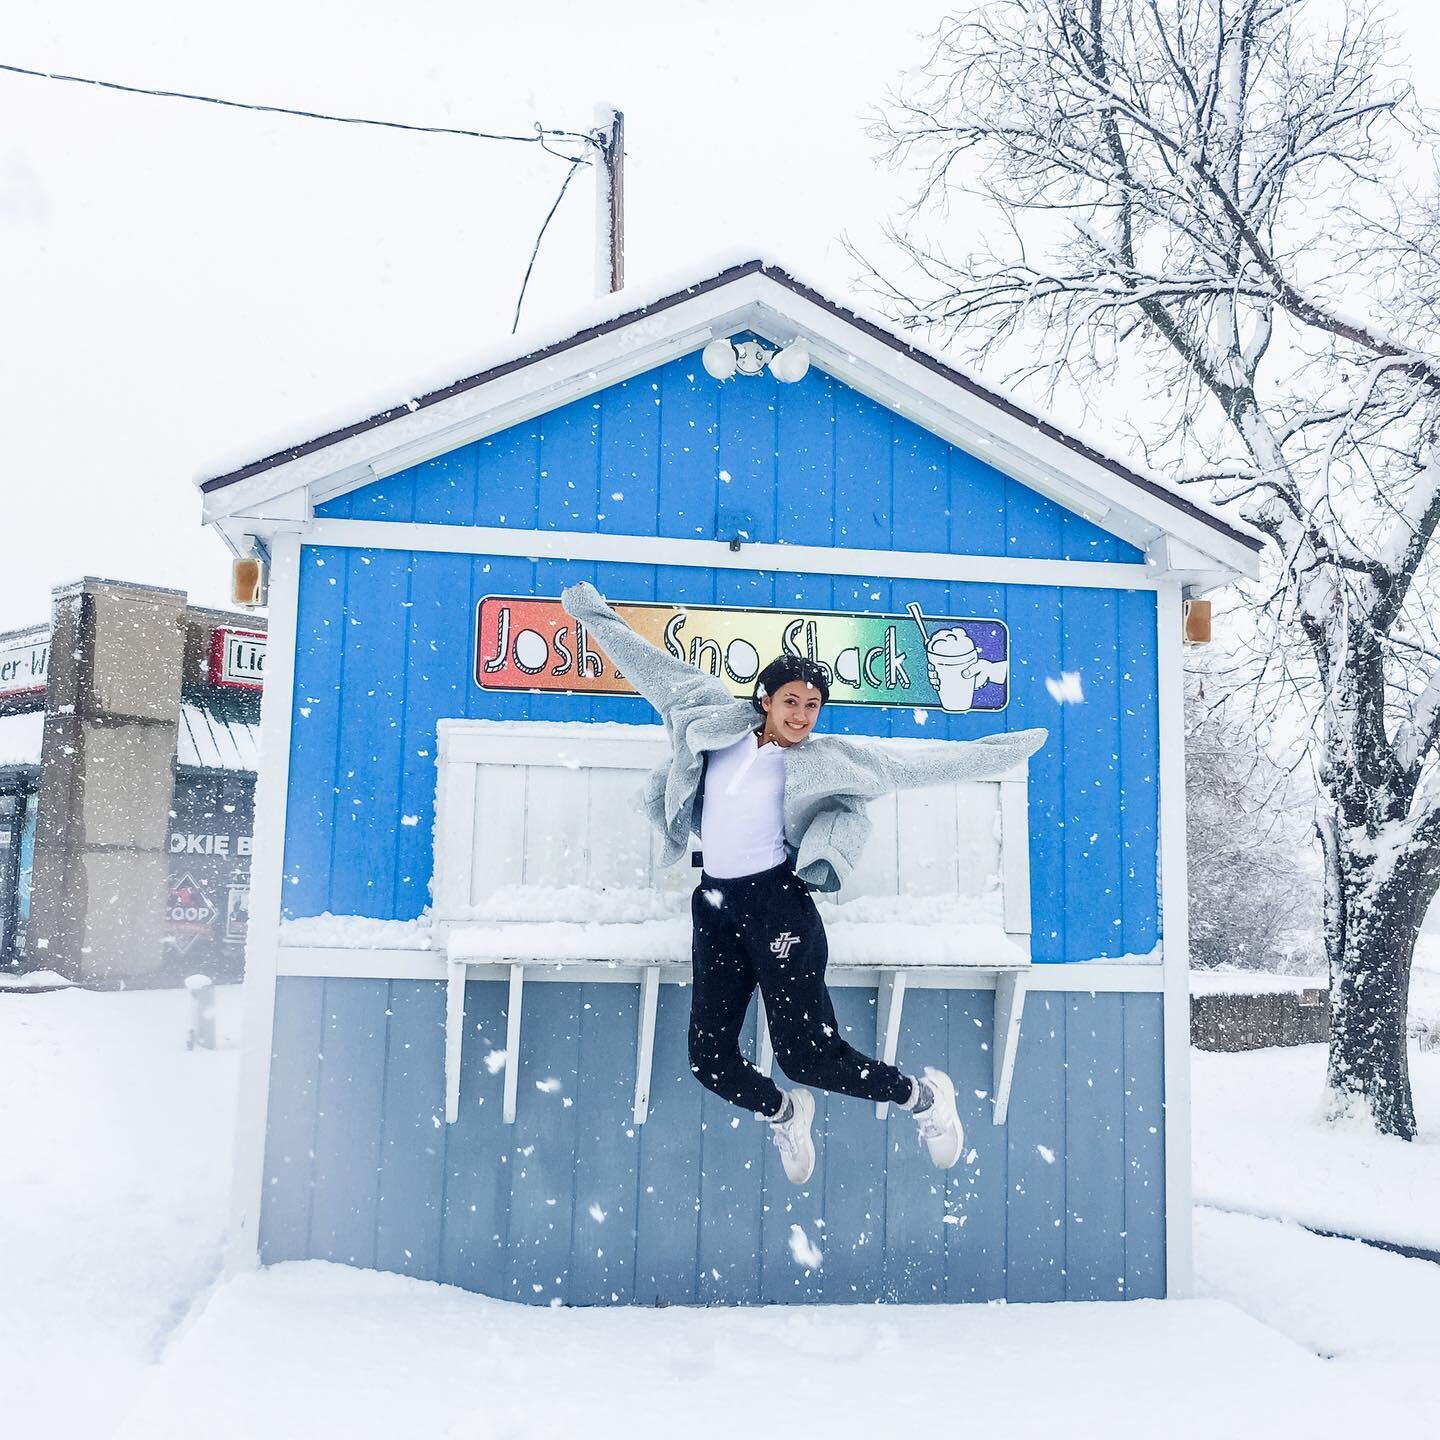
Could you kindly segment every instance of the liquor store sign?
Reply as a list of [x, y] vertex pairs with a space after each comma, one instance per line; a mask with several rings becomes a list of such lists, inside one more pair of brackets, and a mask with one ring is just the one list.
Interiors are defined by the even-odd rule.
[[214, 685], [255, 690], [263, 690], [266, 638], [265, 633], [223, 628], [217, 628], [212, 635], [209, 669], [209, 679]]
[[44, 691], [47, 687], [51, 637], [48, 629], [0, 640], [0, 699]]
[[[725, 681], [735, 695], [749, 697], [762, 666], [783, 653], [807, 658], [821, 665], [829, 677], [831, 703], [935, 709], [956, 713], [1004, 710], [1009, 698], [1009, 634], [1000, 620], [926, 616], [913, 604], [904, 615], [621, 602], [613, 608], [637, 634], [673, 656]], [[474, 680], [482, 689], [608, 695], [636, 693], [587, 631], [552, 598], [487, 596], [476, 607]]]

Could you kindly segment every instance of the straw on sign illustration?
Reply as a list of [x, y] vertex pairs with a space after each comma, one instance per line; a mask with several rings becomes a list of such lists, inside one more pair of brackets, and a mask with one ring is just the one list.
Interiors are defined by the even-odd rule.
[[972, 709], [976, 687], [991, 678], [974, 642], [963, 628], [956, 626], [938, 630], [932, 635], [928, 634], [920, 605], [909, 601], [907, 609], [918, 628], [925, 645], [929, 678], [938, 695], [942, 709], [953, 712], [966, 712]]

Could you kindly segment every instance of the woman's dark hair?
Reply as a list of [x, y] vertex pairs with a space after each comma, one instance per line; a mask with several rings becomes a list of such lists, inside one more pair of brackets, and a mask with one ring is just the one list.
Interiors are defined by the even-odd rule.
[[774, 695], [783, 685], [793, 682], [805, 683], [819, 691], [822, 708], [829, 700], [829, 679], [827, 669], [817, 662], [785, 653], [770, 662], [759, 672], [751, 702], [758, 713], [765, 713], [759, 698], [763, 695]]

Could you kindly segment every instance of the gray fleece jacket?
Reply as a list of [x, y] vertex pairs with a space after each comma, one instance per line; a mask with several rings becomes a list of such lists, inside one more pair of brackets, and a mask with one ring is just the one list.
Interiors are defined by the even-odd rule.
[[[798, 876], [818, 891], [838, 891], [862, 853], [872, 829], [865, 803], [891, 791], [948, 782], [993, 780], [1036, 751], [1049, 733], [1037, 728], [961, 742], [930, 742], [914, 749], [820, 733], [785, 749], [784, 836]], [[648, 817], [664, 838], [663, 863], [672, 864], [688, 849], [691, 834], [699, 835], [705, 755], [730, 745], [757, 728], [757, 713], [750, 700], [733, 697], [724, 683], [638, 637], [587, 582], [565, 589], [561, 604], [585, 628], [637, 691], [661, 713], [672, 748], [671, 759], [647, 777], [643, 798]]]

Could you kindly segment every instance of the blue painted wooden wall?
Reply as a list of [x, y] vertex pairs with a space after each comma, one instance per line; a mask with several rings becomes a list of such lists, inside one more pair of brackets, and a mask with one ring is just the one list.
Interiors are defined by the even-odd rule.
[[[319, 1258], [394, 1271], [532, 1304], [1094, 1300], [1161, 1296], [1165, 1289], [1161, 1005], [1159, 994], [1032, 993], [1027, 1002], [1008, 1125], [989, 1123], [990, 1052], [993, 994], [983, 991], [913, 991], [907, 996], [901, 1062], [947, 1064], [956, 1079], [973, 1154], [947, 1175], [931, 1168], [908, 1115], [877, 1122], [870, 1104], [819, 1096], [817, 1173], [805, 1188], [787, 1184], [764, 1127], [695, 1084], [684, 1059], [687, 988], [662, 986], [649, 1121], [632, 1125], [637, 986], [539, 983], [527, 986], [517, 1123], [501, 1123], [502, 1074], [490, 1075], [483, 1056], [504, 1045], [506, 988], [496, 981], [470, 984], [460, 1121], [443, 1124], [443, 987], [435, 982], [287, 979], [279, 984], [261, 1238], [262, 1261]], [[874, 1035], [873, 991], [839, 988], [836, 1011], [855, 1044]], [[818, 1271], [798, 1265], [788, 1245], [794, 1223], [824, 1255]]]
[[[1004, 618], [1012, 635], [1011, 704], [1000, 714], [955, 716], [832, 705], [819, 728], [863, 734], [972, 738], [1002, 728], [1050, 727], [1052, 740], [1031, 762], [1032, 891], [1037, 896], [1033, 956], [1039, 962], [1148, 952], [1158, 940], [1156, 865], [1158, 743], [1154, 592], [891, 581], [882, 574], [858, 578], [305, 547], [302, 558], [287, 850], [286, 914], [348, 913], [410, 919], [428, 902], [436, 720], [448, 716], [656, 721], [644, 701], [482, 693], [471, 680], [474, 603], [485, 593], [558, 595], [565, 584], [589, 578], [609, 597], [900, 613], [914, 599], [929, 614]], [[691, 356], [322, 505], [318, 513], [349, 518], [712, 538], [744, 527], [756, 541], [904, 550], [1092, 561], [1139, 561], [1140, 552], [817, 370], [790, 387], [765, 376], [719, 385]], [[1044, 685], [1067, 670], [1081, 674], [1085, 704], [1059, 706]]]
[[[933, 615], [997, 616], [1009, 623], [1012, 649], [1011, 704], [999, 714], [945, 714], [836, 705], [823, 711], [820, 728], [863, 734], [971, 738], [1003, 728], [1049, 727], [1052, 738], [1030, 761], [1033, 958], [1042, 962], [1148, 952], [1157, 941], [1157, 741], [1153, 593], [1036, 586], [990, 586], [568, 562], [305, 547], [302, 552], [297, 666], [286, 847], [286, 910], [289, 915], [358, 914], [380, 919], [413, 918], [429, 901], [437, 720], [457, 716], [509, 719], [655, 721], [654, 712], [640, 698], [507, 695], [479, 690], [472, 677], [474, 603], [486, 593], [555, 595], [572, 580], [591, 579], [612, 599], [662, 599], [901, 613], [912, 598]], [[1057, 705], [1044, 683], [1064, 671], [1081, 673], [1085, 703]]]
[[[762, 1127], [696, 1086], [684, 1058], [687, 990], [663, 986], [649, 1123], [630, 1124], [637, 997], [634, 986], [543, 983], [527, 987], [518, 1124], [500, 1123], [500, 1082], [481, 1061], [504, 1037], [503, 987], [471, 984], [461, 1122], [442, 1125], [443, 987], [429, 982], [285, 979], [278, 990], [262, 1246], [265, 1260], [318, 1256], [401, 1271], [530, 1302], [1111, 1298], [1164, 1292], [1161, 997], [1034, 993], [1027, 1004], [1008, 1127], [989, 1124], [991, 994], [918, 990], [907, 997], [900, 1062], [950, 1064], [977, 1154], [946, 1178], [928, 1167], [907, 1116], [880, 1124], [860, 1102], [821, 1099], [821, 1168], [804, 1192], [784, 1184]], [[1011, 704], [997, 715], [828, 707], [822, 729], [960, 739], [1044, 724], [1052, 740], [1031, 762], [1031, 869], [1036, 961], [1075, 961], [1151, 950], [1158, 938], [1155, 609], [1153, 593], [588, 563], [311, 547], [302, 549], [285, 873], [285, 912], [412, 918], [428, 903], [437, 720], [458, 717], [655, 721], [643, 700], [489, 694], [472, 682], [474, 604], [486, 593], [557, 595], [565, 584], [589, 578], [609, 597], [899, 613], [913, 599], [929, 614], [1000, 617], [1011, 627]], [[717, 386], [691, 357], [332, 502], [321, 513], [367, 519], [718, 538], [874, 548], [879, 573], [889, 549], [1133, 563], [1134, 549], [816, 371], [793, 388], [763, 378]], [[840, 989], [836, 1004], [857, 1045], [873, 1042], [874, 992]], [[795, 1222], [827, 1255], [819, 1273], [796, 1266], [786, 1241]], [[1085, 704], [1058, 706], [1044, 683], [1068, 670], [1081, 673]], [[554, 1075], [561, 1091], [539, 1092], [531, 1080]]]

